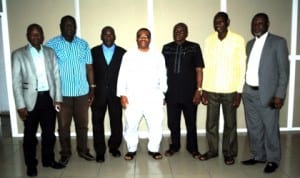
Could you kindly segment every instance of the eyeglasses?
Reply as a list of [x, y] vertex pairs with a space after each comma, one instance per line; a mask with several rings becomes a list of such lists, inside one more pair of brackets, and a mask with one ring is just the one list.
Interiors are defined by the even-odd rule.
[[142, 35], [144, 36], [139, 36], [138, 39], [141, 40], [146, 40], [151, 39], [147, 36], [146, 36]]

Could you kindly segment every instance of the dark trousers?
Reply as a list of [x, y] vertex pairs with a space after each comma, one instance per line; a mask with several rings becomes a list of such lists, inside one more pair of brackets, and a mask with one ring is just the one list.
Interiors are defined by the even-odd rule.
[[55, 131], [56, 113], [54, 109], [53, 102], [48, 92], [38, 95], [35, 107], [32, 111], [30, 111], [28, 116], [24, 122], [24, 129], [23, 148], [25, 160], [26, 167], [36, 167], [38, 162], [36, 158], [36, 147], [38, 143], [36, 136], [39, 123], [41, 127], [41, 156], [43, 164], [51, 164], [54, 160], [54, 147], [56, 138], [54, 132]]
[[220, 104], [222, 107], [224, 118], [224, 125], [223, 140], [222, 149], [223, 155], [229, 157], [233, 157], [237, 156], [237, 131], [236, 114], [237, 108], [232, 106], [233, 101], [235, 93], [224, 94], [208, 92], [207, 94], [208, 104], [207, 109], [206, 132], [206, 136], [208, 141], [209, 149], [210, 154], [214, 155], [218, 155], [219, 133], [219, 126]]
[[169, 103], [167, 104], [168, 126], [170, 130], [171, 134], [171, 140], [170, 149], [177, 151], [179, 150], [181, 146], [180, 141], [180, 131], [181, 113], [182, 111], [184, 116], [187, 132], [187, 143], [186, 147], [189, 152], [198, 152], [197, 134], [196, 121], [197, 109], [197, 105], [195, 105], [191, 102], [192, 103]]
[[69, 156], [72, 154], [71, 149], [71, 142], [70, 129], [72, 118], [74, 119], [76, 135], [77, 147], [77, 151], [80, 153], [85, 153], [89, 152], [89, 150], [87, 146], [87, 142], [88, 120], [88, 107], [89, 109], [88, 100], [88, 95], [82, 95], [84, 96], [72, 97], [63, 97], [63, 103], [61, 109], [61, 110], [58, 114], [58, 124], [59, 128], [58, 130], [59, 134], [59, 138], [61, 146], [61, 153], [60, 151], [61, 156]]
[[92, 116], [93, 132], [94, 148], [97, 155], [102, 155], [104, 154], [106, 150], [104, 125], [104, 120], [106, 111], [108, 108], [108, 112], [110, 120], [111, 135], [108, 141], [108, 146], [110, 150], [114, 150], [119, 149], [119, 147], [122, 141], [122, 134], [123, 130], [122, 121], [122, 108], [120, 102], [120, 98], [116, 97], [108, 97], [104, 102], [94, 104], [98, 107], [92, 107]]

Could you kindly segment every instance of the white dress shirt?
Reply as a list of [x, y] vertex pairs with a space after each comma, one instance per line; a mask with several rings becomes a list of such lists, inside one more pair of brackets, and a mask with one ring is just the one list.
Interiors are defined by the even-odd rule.
[[258, 75], [260, 61], [262, 52], [264, 45], [265, 42], [268, 35], [268, 32], [267, 32], [264, 34], [259, 38], [256, 37], [255, 41], [249, 56], [247, 68], [246, 75], [246, 82], [248, 85], [255, 86], [259, 86], [259, 73]]
[[44, 58], [43, 48], [41, 47], [40, 51], [38, 51], [33, 47], [30, 44], [30, 52], [31, 54], [35, 65], [36, 73], [38, 81], [38, 88], [37, 86], [38, 91], [48, 91], [49, 89], [49, 87], [47, 79], [47, 74], [46, 74]]

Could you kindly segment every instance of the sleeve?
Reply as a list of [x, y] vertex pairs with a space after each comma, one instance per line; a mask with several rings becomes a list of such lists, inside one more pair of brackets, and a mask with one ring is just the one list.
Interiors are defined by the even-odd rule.
[[239, 69], [238, 77], [237, 90], [238, 93], [242, 93], [244, 82], [245, 84], [245, 80], [246, 64], [246, 55], [245, 40], [241, 37], [238, 44], [239, 44], [238, 47], [237, 52], [238, 50], [238, 59], [239, 65], [238, 63]]
[[160, 88], [162, 92], [162, 93], [166, 93], [167, 91], [168, 86], [167, 85], [167, 73], [166, 69], [165, 60], [164, 56], [161, 54], [160, 55], [159, 60], [160, 66], [159, 64], [160, 70], [159, 68], [160, 72]]
[[116, 94], [118, 97], [123, 96], [127, 96], [127, 80], [128, 76], [127, 76], [129, 72], [128, 71], [128, 66], [129, 68], [128, 61], [128, 52], [126, 52], [123, 57], [122, 60], [118, 76], [117, 87], [117, 92]]
[[53, 65], [53, 72], [55, 87], [55, 102], [61, 102], [63, 101], [62, 97], [61, 88], [61, 82], [60, 78], [59, 69], [57, 62], [57, 58], [55, 53], [54, 51], [50, 51], [52, 52], [52, 60], [51, 58]]
[[18, 53], [20, 53], [17, 51], [12, 53], [12, 80], [13, 90], [16, 107], [18, 109], [27, 107], [25, 106], [25, 102], [23, 94], [22, 83], [23, 85], [22, 76], [22, 72], [20, 60]]
[[196, 44], [195, 47], [196, 48], [195, 53], [195, 66], [196, 68], [201, 67], [199, 68], [204, 68], [204, 64], [202, 52], [199, 44]]
[[90, 50], [89, 45], [86, 41], [85, 43], [85, 50], [84, 48], [85, 54], [86, 64], [92, 64], [93, 60], [92, 62], [91, 48]]
[[278, 81], [278, 87], [277, 87], [275, 95], [281, 98], [285, 98], [287, 88], [289, 79], [289, 61], [288, 56], [289, 54], [287, 46], [287, 43], [285, 39], [280, 38], [279, 42], [278, 40], [278, 44], [276, 47], [276, 54], [278, 65], [279, 76]]
[[208, 84], [209, 80], [209, 72], [210, 64], [208, 60], [206, 60], [210, 57], [209, 56], [208, 44], [209, 42], [207, 37], [204, 43], [204, 48], [203, 52], [204, 58], [204, 62], [206, 66], [206, 68], [203, 68], [203, 73], [202, 88], [203, 90], [207, 90], [207, 86], [210, 84]]

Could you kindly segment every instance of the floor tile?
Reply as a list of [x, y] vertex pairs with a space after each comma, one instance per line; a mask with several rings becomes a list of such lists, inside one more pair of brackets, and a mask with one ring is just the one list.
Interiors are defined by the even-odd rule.
[[[235, 160], [235, 164], [230, 166], [224, 164], [222, 152], [220, 151], [218, 157], [206, 161], [202, 161], [193, 158], [189, 152], [185, 149], [186, 137], [182, 136], [181, 140], [182, 148], [175, 154], [171, 157], [163, 156], [162, 160], [154, 160], [148, 153], [147, 145], [149, 139], [140, 139], [137, 153], [133, 161], [128, 161], [124, 160], [124, 156], [127, 151], [124, 141], [120, 148], [122, 156], [117, 159], [107, 152], [105, 155], [105, 162], [101, 163], [94, 161], [86, 161], [78, 156], [76, 150], [76, 139], [72, 136], [72, 155], [68, 165], [65, 169], [57, 170], [50, 168], [44, 168], [39, 162], [38, 167], [38, 178], [122, 178], [214, 178], [230, 178], [234, 177], [241, 178], [296, 178], [300, 177], [300, 132], [281, 132], [282, 159], [279, 167], [274, 173], [268, 174], [263, 172], [265, 164], [259, 164], [252, 166], [241, 165], [240, 161], [251, 158], [247, 134], [243, 133], [238, 135], [238, 155]], [[6, 137], [2, 134], [0, 137], [0, 178], [26, 178], [26, 168], [24, 162], [22, 144], [22, 138], [16, 138]], [[199, 151], [203, 153], [207, 151], [207, 144], [205, 135], [200, 134], [198, 138]], [[169, 135], [163, 137], [160, 151], [163, 155], [169, 146]], [[89, 137], [88, 143], [92, 154], [94, 154], [92, 137]], [[59, 142], [57, 141], [55, 148], [56, 159], [59, 160]], [[37, 158], [40, 163], [40, 141], [39, 139]], [[219, 149], [222, 149], [221, 140], [222, 136], [220, 133], [220, 140]]]

